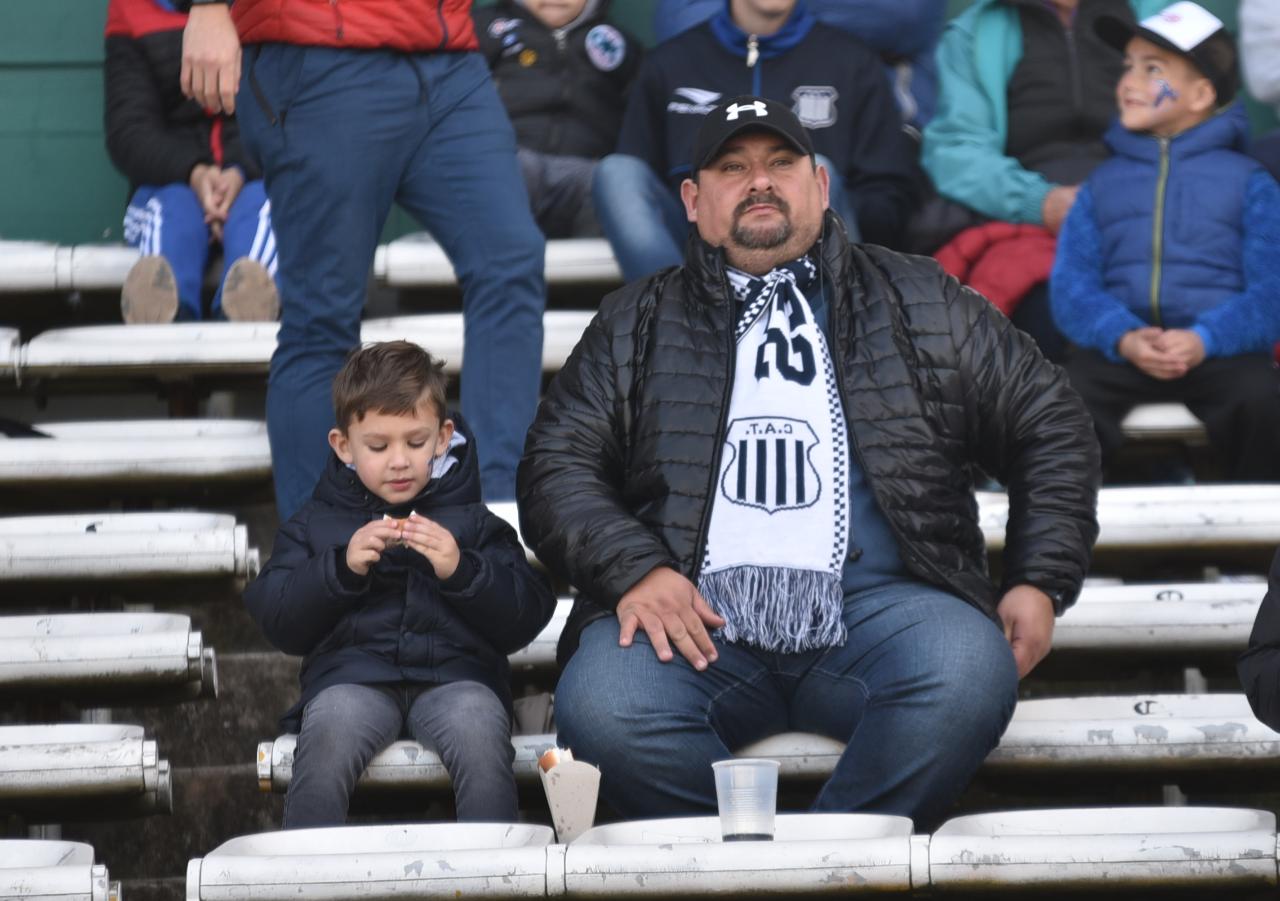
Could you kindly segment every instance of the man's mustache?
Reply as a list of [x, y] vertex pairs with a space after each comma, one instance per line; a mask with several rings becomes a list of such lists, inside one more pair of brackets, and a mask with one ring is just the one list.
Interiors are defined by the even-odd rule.
[[774, 207], [784, 214], [789, 214], [789, 205], [781, 198], [771, 192], [760, 194], [752, 195], [739, 204], [735, 209], [734, 214], [735, 219], [740, 218], [750, 207], [760, 205], [769, 205]]

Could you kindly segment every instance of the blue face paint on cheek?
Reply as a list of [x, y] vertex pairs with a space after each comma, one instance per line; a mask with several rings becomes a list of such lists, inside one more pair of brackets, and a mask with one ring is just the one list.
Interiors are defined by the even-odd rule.
[[1175, 102], [1179, 99], [1179, 95], [1166, 80], [1161, 79], [1156, 81], [1159, 90], [1154, 102], [1154, 106], [1158, 108], [1166, 101]]

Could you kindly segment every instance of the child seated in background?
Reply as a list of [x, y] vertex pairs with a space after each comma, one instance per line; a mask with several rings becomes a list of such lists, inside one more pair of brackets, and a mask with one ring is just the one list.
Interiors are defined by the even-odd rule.
[[477, 36], [504, 105], [516, 131], [519, 160], [535, 220], [547, 238], [594, 236], [600, 233], [592, 207], [590, 189], [596, 161], [613, 150], [621, 124], [628, 89], [638, 67], [642, 51], [637, 41], [605, 20], [606, 0], [501, 0], [494, 6], [474, 9]]
[[1054, 320], [1074, 346], [1065, 367], [1092, 414], [1105, 459], [1122, 444], [1121, 421], [1135, 404], [1158, 401], [1182, 401], [1202, 420], [1231, 480], [1280, 481], [1280, 380], [1271, 355], [1280, 332], [1280, 188], [1260, 164], [1242, 154], [1248, 135], [1244, 111], [1232, 102], [1238, 87], [1236, 49], [1222, 22], [1193, 2], [1179, 2], [1133, 26], [1111, 17], [1098, 20], [1098, 35], [1125, 54], [1124, 72], [1116, 88], [1120, 119], [1105, 135], [1114, 156], [1097, 168], [1081, 189], [1061, 233], [1051, 284]]
[[276, 252], [269, 205], [260, 173], [242, 147], [235, 117], [206, 111], [182, 94], [179, 79], [183, 36], [191, 0], [109, 0], [105, 33], [105, 112], [107, 149], [114, 164], [130, 181], [132, 193], [124, 218], [124, 240], [143, 254], [127, 276], [122, 289], [122, 315], [125, 323], [154, 323], [203, 319], [202, 288], [212, 243], [222, 245], [222, 275], [210, 309], [213, 317], [245, 321], [275, 321], [280, 305], [275, 280]]
[[270, 641], [287, 654], [304, 655], [300, 673], [302, 699], [281, 719], [284, 730], [299, 733], [284, 813], [284, 829], [344, 824], [351, 792], [372, 757], [405, 733], [438, 752], [453, 781], [459, 821], [517, 821], [507, 655], [528, 644], [549, 621], [556, 601], [547, 580], [530, 566], [514, 529], [482, 504], [475, 447], [460, 417], [446, 418], [444, 366], [415, 344], [397, 340], [355, 350], [333, 382], [336, 427], [328, 435], [333, 454], [311, 500], [277, 531], [271, 559], [245, 593], [247, 607]]

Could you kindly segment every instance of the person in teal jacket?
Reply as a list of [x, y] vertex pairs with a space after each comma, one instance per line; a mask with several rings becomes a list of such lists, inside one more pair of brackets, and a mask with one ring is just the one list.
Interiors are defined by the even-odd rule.
[[[949, 24], [937, 51], [940, 89], [936, 114], [924, 131], [923, 164], [940, 195], [993, 220], [1044, 225], [1056, 232], [1074, 197], [1074, 188], [1087, 172], [1068, 182], [1052, 175], [1073, 176], [1071, 162], [1053, 158], [1055, 148], [1035, 148], [1025, 134], [1048, 122], [1051, 128], [1040, 133], [1049, 135], [1064, 123], [1052, 121], [1055, 106], [1059, 117], [1097, 119], [1095, 134], [1077, 136], [1098, 148], [1094, 165], [1106, 156], [1100, 139], [1114, 114], [1113, 87], [1119, 73], [1113, 54], [1093, 38], [1092, 23], [1096, 15], [1124, 10], [1124, 0], [979, 0]], [[1156, 13], [1168, 0], [1129, 0], [1128, 5], [1136, 19]], [[1026, 110], [1027, 126], [1010, 120]], [[1062, 140], [1060, 150], [1069, 149], [1070, 140]], [[1065, 53], [1068, 66], [1057, 66]], [[1057, 13], [1057, 38], [1052, 14]]]
[[[1103, 136], [1115, 115], [1114, 86], [1120, 75], [1120, 60], [1094, 33], [1094, 21], [1106, 14], [1130, 21], [1158, 11], [1166, 0], [979, 0], [950, 23], [937, 50], [940, 89], [936, 113], [923, 132], [922, 163], [938, 194], [926, 201], [912, 228], [912, 248], [930, 254], [964, 228], [992, 220], [1046, 227], [1055, 236], [1073, 203], [1080, 183], [1109, 155]], [[1044, 354], [1057, 363], [1064, 358], [1067, 343], [1053, 321], [1046, 282], [1039, 282], [1023, 296], [1010, 318], [1015, 325], [1033, 337]]]

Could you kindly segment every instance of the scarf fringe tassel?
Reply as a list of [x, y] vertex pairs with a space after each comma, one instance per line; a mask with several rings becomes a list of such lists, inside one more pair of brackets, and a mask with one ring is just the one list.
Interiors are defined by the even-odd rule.
[[828, 572], [777, 567], [744, 566], [701, 574], [698, 591], [727, 622], [717, 633], [726, 642], [743, 643], [778, 652], [791, 653], [842, 645], [848, 637], [843, 622], [843, 589], [839, 578]]

